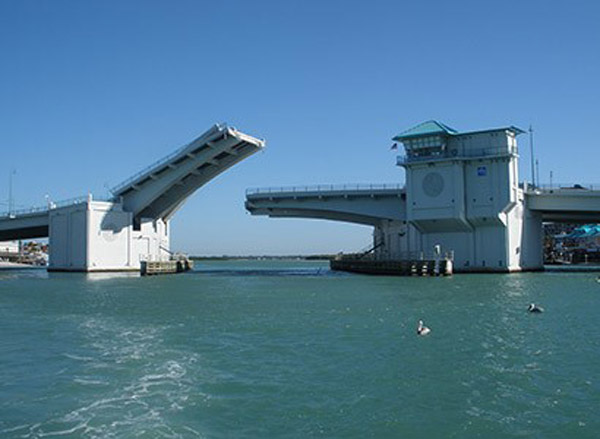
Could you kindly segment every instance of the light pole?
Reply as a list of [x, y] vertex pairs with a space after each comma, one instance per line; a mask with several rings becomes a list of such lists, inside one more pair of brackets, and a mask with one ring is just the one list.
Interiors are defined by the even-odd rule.
[[533, 129], [531, 124], [529, 128], [530, 138], [530, 145], [531, 165], [531, 173], [532, 183], [534, 187], [536, 186], [535, 169], [534, 149], [533, 142]]
[[10, 170], [9, 175], [9, 192], [8, 207], [8, 211], [9, 217], [12, 215], [13, 211], [13, 175], [16, 175], [16, 171], [14, 168]]

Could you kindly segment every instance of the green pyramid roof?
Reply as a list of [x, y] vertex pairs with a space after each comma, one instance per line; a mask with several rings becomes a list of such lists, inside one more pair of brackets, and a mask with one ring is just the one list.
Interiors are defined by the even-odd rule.
[[418, 137], [438, 134], [445, 135], [453, 135], [458, 134], [458, 132], [442, 123], [434, 120], [430, 120], [405, 131], [394, 137], [393, 140], [400, 141], [405, 139]]

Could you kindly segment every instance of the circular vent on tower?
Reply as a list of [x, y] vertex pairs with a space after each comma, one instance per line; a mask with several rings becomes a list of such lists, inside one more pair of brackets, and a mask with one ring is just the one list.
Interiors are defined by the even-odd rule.
[[435, 172], [431, 172], [425, 176], [422, 182], [422, 188], [425, 194], [431, 197], [436, 197], [441, 194], [444, 188], [444, 179], [439, 173]]
[[107, 223], [109, 224], [102, 224], [101, 227], [101, 234], [105, 241], [110, 242], [112, 242], [116, 240], [118, 236], [119, 230], [116, 225], [112, 223]]

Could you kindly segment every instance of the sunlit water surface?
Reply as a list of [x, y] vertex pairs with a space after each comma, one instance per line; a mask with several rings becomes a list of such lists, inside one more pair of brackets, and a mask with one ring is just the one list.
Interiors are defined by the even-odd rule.
[[[600, 284], [593, 273], [549, 273], [501, 275], [457, 275], [451, 278], [411, 278], [377, 277], [331, 273], [323, 262], [215, 262], [198, 264], [197, 271], [181, 275], [143, 278], [135, 276], [48, 274], [44, 270], [0, 272], [0, 438], [72, 437], [77, 438], [274, 438], [337, 437], [344, 438], [479, 437], [600, 438]], [[433, 330], [428, 337], [418, 337], [414, 331], [420, 318]], [[539, 303], [546, 311], [536, 316], [525, 311], [530, 302]]]

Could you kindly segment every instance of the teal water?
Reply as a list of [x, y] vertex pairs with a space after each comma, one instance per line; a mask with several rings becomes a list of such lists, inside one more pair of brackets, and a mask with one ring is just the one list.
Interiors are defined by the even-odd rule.
[[[323, 262], [217, 262], [200, 264], [196, 273], [150, 278], [102, 275], [48, 274], [44, 271], [0, 272], [0, 438], [66, 437], [71, 438], [396, 438], [477, 437], [600, 438], [600, 285], [592, 273], [549, 273], [501, 275], [457, 275], [451, 278], [410, 278], [376, 277], [331, 273]], [[433, 330], [428, 337], [416, 337], [415, 330], [419, 318]], [[536, 316], [525, 311], [530, 301], [540, 304], [547, 311]]]

